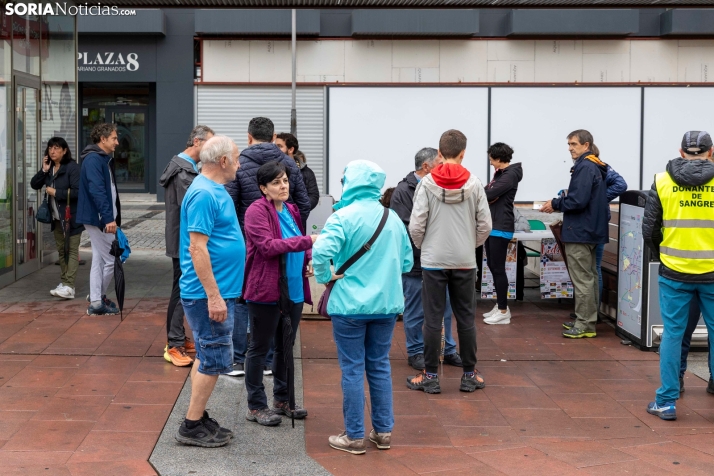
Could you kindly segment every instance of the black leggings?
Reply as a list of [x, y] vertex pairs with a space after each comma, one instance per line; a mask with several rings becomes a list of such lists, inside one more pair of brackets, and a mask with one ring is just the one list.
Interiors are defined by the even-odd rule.
[[505, 267], [506, 263], [507, 250], [510, 240], [505, 238], [489, 236], [485, 244], [485, 248], [488, 266], [493, 276], [495, 288], [497, 295], [498, 310], [507, 310], [508, 280]]
[[[248, 406], [252, 411], [268, 407], [263, 380], [263, 373], [266, 356], [272, 343], [274, 342], [274, 355], [272, 368], [274, 383], [273, 395], [275, 401], [285, 402], [289, 400], [287, 381], [287, 369], [284, 356], [282, 323], [277, 304], [264, 304], [248, 303], [250, 317], [251, 337], [245, 361], [245, 381], [248, 398]], [[303, 303], [293, 303], [290, 316], [292, 328], [291, 347], [294, 343], [301, 317], [303, 308]], [[290, 402], [292, 408], [294, 408], [294, 402]]]

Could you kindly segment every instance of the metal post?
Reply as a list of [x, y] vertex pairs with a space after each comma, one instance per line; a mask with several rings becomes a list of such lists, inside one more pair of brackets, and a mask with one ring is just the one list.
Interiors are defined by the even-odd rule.
[[296, 9], [292, 9], [292, 86], [292, 94], [291, 113], [290, 132], [295, 136], [297, 136], [296, 111]]

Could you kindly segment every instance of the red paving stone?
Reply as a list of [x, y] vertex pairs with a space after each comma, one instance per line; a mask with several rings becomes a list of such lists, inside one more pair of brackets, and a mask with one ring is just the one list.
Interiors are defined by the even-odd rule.
[[[477, 318], [479, 369], [487, 383], [486, 389], [469, 394], [458, 392], [460, 370], [449, 366], [440, 371], [442, 394], [430, 395], [408, 390], [403, 381], [414, 372], [406, 363], [403, 325], [398, 322], [390, 356], [392, 372], [395, 419], [391, 451], [378, 451], [370, 442], [365, 456], [353, 456], [329, 449], [326, 436], [343, 431], [340, 377], [331, 325], [328, 321], [303, 321], [301, 328], [305, 407], [315, 409], [306, 421], [306, 446], [308, 454], [335, 475], [367, 474], [596, 475], [712, 474], [714, 466], [714, 398], [705, 392], [706, 382], [689, 373], [685, 378], [686, 391], [678, 403], [678, 421], [666, 423], [644, 411], [659, 384], [658, 355], [622, 345], [610, 325], [599, 324], [597, 339], [566, 341], [561, 337], [561, 322], [567, 320], [570, 310], [553, 303], [514, 304], [511, 326], [486, 326]], [[370, 431], [369, 417], [366, 411], [365, 428]]]
[[[485, 326], [477, 319], [479, 338], [479, 368], [488, 383], [485, 390], [467, 394], [458, 391], [460, 369], [446, 366], [442, 371], [442, 395], [428, 395], [406, 389], [405, 378], [414, 373], [407, 365], [403, 327], [398, 323], [390, 355], [396, 420], [391, 451], [379, 451], [369, 444], [366, 456], [358, 457], [330, 450], [326, 437], [343, 430], [340, 372], [329, 321], [303, 321], [301, 328], [305, 406], [313, 410], [306, 424], [306, 448], [309, 455], [334, 474], [551, 475], [612, 475], [711, 474], [714, 463], [714, 399], [705, 392], [706, 382], [691, 374], [686, 375], [686, 391], [678, 405], [679, 421], [663, 422], [643, 410], [659, 383], [657, 355], [621, 345], [610, 326], [600, 324], [596, 340], [562, 341], [560, 324], [570, 311], [553, 303], [513, 305], [513, 320], [510, 326]], [[0, 304], [0, 465], [2, 474], [85, 475], [156, 475], [147, 461], [189, 372], [163, 362], [166, 299], [126, 300], [125, 320], [85, 316], [85, 305], [77, 302], [61, 303], [62, 313], [44, 303]], [[143, 431], [127, 435], [139, 422]], [[365, 407], [365, 419], [369, 420], [369, 405]]]
[[72, 476], [106, 474], [110, 475], [156, 475], [148, 459], [187, 377], [189, 369], [174, 367], [148, 352], [157, 341], [163, 340], [166, 300], [127, 300], [124, 321], [117, 317], [90, 317], [85, 314], [86, 304], [70, 301], [63, 303], [25, 303], [0, 306], [0, 445], [0, 473], [4, 475], [62, 475]]

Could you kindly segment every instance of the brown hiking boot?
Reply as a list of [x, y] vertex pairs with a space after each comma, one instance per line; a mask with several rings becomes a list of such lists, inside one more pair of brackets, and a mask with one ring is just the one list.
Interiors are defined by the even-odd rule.
[[289, 409], [289, 402], [274, 401], [274, 405], [273, 410], [275, 413], [282, 414], [295, 419], [303, 419], [307, 417], [308, 413], [306, 409], [299, 407], [296, 403], [294, 410]]
[[185, 340], [184, 346], [186, 353], [196, 353], [196, 350], [194, 341], [190, 340], [187, 337]]
[[369, 435], [369, 440], [375, 444], [379, 450], [385, 450], [390, 449], [391, 445], [391, 432], [379, 433], [372, 429]]
[[190, 356], [187, 355], [185, 348], [182, 346], [178, 347], [169, 348], [165, 353], [165, 359], [167, 355], [168, 356], [172, 364], [179, 367], [190, 366], [193, 362]]
[[332, 448], [357, 455], [363, 454], [366, 452], [364, 439], [352, 439], [347, 436], [345, 431], [341, 434], [336, 436], [329, 436], [329, 443]]
[[413, 390], [421, 390], [429, 394], [436, 394], [441, 393], [438, 376], [436, 376], [429, 378], [425, 370], [415, 376], [407, 377], [407, 387]]

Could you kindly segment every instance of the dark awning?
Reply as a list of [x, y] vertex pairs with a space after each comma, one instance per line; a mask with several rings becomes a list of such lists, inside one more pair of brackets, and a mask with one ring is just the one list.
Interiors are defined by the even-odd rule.
[[[604, 7], [611, 8], [644, 7], [648, 6], [661, 8], [674, 7], [712, 6], [712, 0], [114, 0], [110, 2], [111, 6], [145, 8], [172, 7], [205, 8], [357, 8], [461, 8], [469, 7], [492, 8], [585, 7]], [[91, 0], [81, 3], [92, 5], [107, 5], [106, 0]]]

